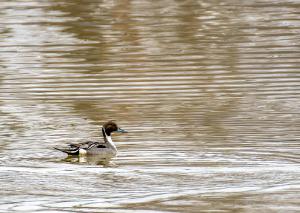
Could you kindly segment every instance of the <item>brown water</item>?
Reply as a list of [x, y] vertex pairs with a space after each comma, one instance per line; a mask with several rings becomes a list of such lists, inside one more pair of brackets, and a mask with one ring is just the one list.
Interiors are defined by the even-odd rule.
[[[300, 169], [299, 165], [300, 139], [300, 5], [298, 0], [290, 1], [156, 1], [70, 1], [62, 0], [28, 1], [24, 0], [14, 1], [2, 0], [0, 4], [0, 201], [0, 212], [198, 212], [300, 212]], [[52, 149], [53, 146], [99, 138], [100, 126], [111, 118], [130, 134], [114, 135], [119, 151], [118, 157], [104, 165], [88, 159], [78, 162], [64, 160], [65, 155]]]

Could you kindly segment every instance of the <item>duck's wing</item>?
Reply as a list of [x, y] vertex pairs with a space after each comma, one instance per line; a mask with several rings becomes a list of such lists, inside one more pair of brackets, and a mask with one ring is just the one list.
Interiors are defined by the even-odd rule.
[[90, 149], [88, 148], [92, 146], [96, 143], [100, 143], [98, 142], [88, 141], [86, 142], [74, 144], [72, 143], [67, 145], [71, 148], [75, 148]]
[[75, 144], [68, 144], [68, 147], [62, 148], [54, 147], [54, 149], [61, 151], [70, 155], [78, 155], [80, 150], [81, 149], [88, 150], [94, 147], [99, 148], [106, 148], [106, 145], [102, 143], [98, 142], [88, 141], [87, 142]]

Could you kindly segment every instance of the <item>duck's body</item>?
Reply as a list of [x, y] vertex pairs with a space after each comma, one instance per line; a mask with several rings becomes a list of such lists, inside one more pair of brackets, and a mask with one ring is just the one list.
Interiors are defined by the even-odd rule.
[[115, 123], [110, 121], [110, 122], [105, 123], [103, 127], [102, 128], [102, 132], [104, 140], [104, 142], [100, 142], [88, 141], [83, 143], [75, 144], [68, 144], [68, 147], [64, 148], [60, 148], [54, 147], [58, 150], [68, 154], [69, 155], [100, 155], [104, 157], [112, 157], [116, 155], [117, 153], [117, 149], [111, 138], [111, 133], [114, 132], [127, 132], [117, 127]]

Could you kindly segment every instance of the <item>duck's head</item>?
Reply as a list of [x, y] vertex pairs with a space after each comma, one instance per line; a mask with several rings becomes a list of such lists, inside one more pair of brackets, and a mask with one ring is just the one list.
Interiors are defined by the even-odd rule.
[[112, 121], [110, 121], [106, 122], [103, 126], [103, 127], [107, 136], [110, 136], [112, 132], [117, 132], [126, 133], [128, 132], [118, 127], [116, 123]]

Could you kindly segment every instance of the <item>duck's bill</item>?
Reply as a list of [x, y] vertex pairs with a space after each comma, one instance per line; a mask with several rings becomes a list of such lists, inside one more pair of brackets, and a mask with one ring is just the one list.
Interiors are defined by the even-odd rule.
[[118, 127], [117, 132], [123, 133], [127, 133], [127, 131], [120, 128], [119, 129]]

